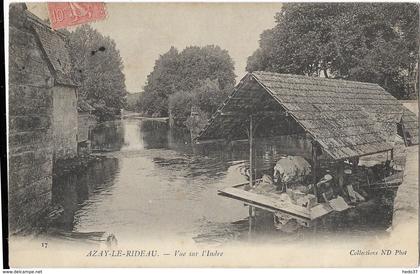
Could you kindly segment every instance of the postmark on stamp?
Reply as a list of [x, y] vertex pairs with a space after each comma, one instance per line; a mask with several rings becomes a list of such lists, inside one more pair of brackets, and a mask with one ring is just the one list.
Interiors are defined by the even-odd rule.
[[92, 2], [88, 3], [74, 2], [49, 2], [48, 5], [49, 16], [52, 29], [59, 29], [81, 24], [106, 19], [106, 9], [104, 3]]

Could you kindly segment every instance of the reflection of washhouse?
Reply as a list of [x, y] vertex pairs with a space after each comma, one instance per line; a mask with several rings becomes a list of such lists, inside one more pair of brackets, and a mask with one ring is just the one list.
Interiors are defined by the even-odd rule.
[[185, 129], [187, 128], [182, 128], [174, 127], [169, 129], [167, 134], [168, 138], [168, 148], [179, 152], [192, 152], [193, 148], [191, 142], [191, 138], [189, 130]]
[[[299, 153], [310, 157], [306, 151], [310, 151], [310, 141], [304, 136], [296, 134], [291, 136], [280, 136], [273, 138], [257, 139], [255, 142], [256, 149], [255, 154], [255, 165], [258, 170], [272, 170], [276, 162], [287, 155], [292, 154]], [[236, 161], [249, 158], [248, 140], [244, 139], [225, 143], [210, 143], [195, 145], [195, 153], [198, 154], [211, 157], [215, 157], [221, 160], [232, 161]], [[248, 161], [245, 162], [249, 165]]]
[[140, 123], [140, 128], [139, 128], [144, 147], [145, 149], [149, 149], [168, 148], [168, 126], [166, 122], [157, 121], [149, 120], [145, 120]]
[[131, 121], [127, 121], [123, 123], [124, 129], [124, 144], [121, 150], [127, 151], [131, 151], [140, 150], [144, 149], [144, 144], [140, 129], [139, 121], [137, 120], [133, 120]]
[[105, 158], [100, 161], [89, 164], [87, 168], [78, 172], [72, 172], [62, 176], [53, 178], [52, 197], [52, 201], [53, 205], [62, 207], [64, 211], [59, 218], [54, 220], [52, 224], [53, 227], [62, 229], [66, 231], [72, 231], [75, 224], [75, 213], [82, 207], [87, 200], [92, 199], [93, 196], [110, 188], [113, 183], [115, 178], [119, 171], [119, 166], [118, 159], [114, 158]]

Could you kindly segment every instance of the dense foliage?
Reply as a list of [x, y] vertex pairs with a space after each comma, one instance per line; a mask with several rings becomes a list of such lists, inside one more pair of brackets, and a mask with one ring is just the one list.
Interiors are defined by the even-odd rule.
[[248, 58], [247, 71], [263, 70], [275, 72], [321, 76], [377, 83], [399, 98], [408, 97], [414, 93], [417, 72], [416, 65], [418, 58], [418, 7], [413, 3], [306, 3], [289, 3], [284, 5], [281, 11], [275, 15], [276, 26], [263, 32], [260, 37], [260, 47]]
[[138, 93], [140, 92], [136, 93], [127, 93], [126, 100], [125, 110], [134, 111], [135, 111], [138, 103], [138, 101], [142, 93]]
[[225, 87], [225, 89], [221, 89], [217, 79], [211, 80], [207, 78], [206, 80], [200, 82], [199, 86], [191, 91], [183, 92], [184, 91], [177, 92], [169, 96], [169, 110], [176, 126], [181, 126], [188, 125], [187, 121], [190, 115], [192, 107], [195, 107], [202, 120], [207, 120], [208, 117], [217, 110], [218, 106], [224, 101], [231, 91], [232, 86]]
[[114, 41], [108, 37], [104, 37], [101, 33], [87, 25], [84, 25], [69, 34], [69, 41], [70, 53], [74, 68], [74, 77], [80, 84], [78, 91], [80, 97], [90, 104], [95, 108], [94, 112], [100, 120], [105, 120], [112, 119], [119, 114], [125, 103], [126, 90], [122, 59]]
[[[146, 84], [138, 105], [138, 110], [148, 115], [155, 116], [169, 116], [169, 99], [173, 94], [179, 93], [173, 96], [173, 102], [178, 101], [188, 101], [191, 96], [203, 85], [203, 81], [215, 81], [217, 88], [211, 89], [216, 92], [227, 89], [235, 84], [234, 64], [227, 51], [217, 46], [210, 45], [203, 47], [192, 46], [186, 48], [180, 52], [173, 47], [166, 53], [160, 56], [156, 61], [153, 71], [148, 75]], [[191, 109], [184, 105], [187, 114]], [[208, 97], [215, 94], [208, 93]], [[177, 103], [172, 104], [177, 106]]]

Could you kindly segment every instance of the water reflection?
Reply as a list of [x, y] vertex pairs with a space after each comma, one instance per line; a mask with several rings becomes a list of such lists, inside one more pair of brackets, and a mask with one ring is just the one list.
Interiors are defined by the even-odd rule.
[[65, 176], [57, 177], [54, 178], [52, 193], [52, 200], [53, 204], [62, 206], [64, 211], [60, 218], [55, 221], [55, 226], [66, 231], [72, 231], [75, 225], [75, 215], [78, 210], [86, 204], [95, 200], [95, 195], [104, 195], [100, 193], [108, 191], [114, 182], [115, 177], [119, 171], [118, 160], [115, 158], [105, 158], [100, 161], [91, 163], [82, 172], [66, 174]]
[[122, 122], [118, 120], [118, 121], [107, 122], [99, 124], [92, 130], [90, 134], [91, 146], [93, 151], [118, 151], [123, 147], [124, 143], [124, 132], [125, 126], [122, 125]]
[[145, 145], [144, 148], [147, 149], [152, 149], [167, 148], [169, 139], [168, 134], [167, 126], [165, 122], [144, 121], [140, 123], [140, 127], [137, 123], [133, 123], [137, 126], [141, 136], [140, 137], [143, 141]]
[[[54, 180], [53, 201], [63, 206], [65, 213], [56, 225], [64, 230], [81, 232], [104, 231], [115, 233], [121, 243], [129, 243], [133, 237], [140, 238], [172, 239], [176, 237], [203, 242], [222, 242], [246, 238], [248, 209], [240, 202], [217, 195], [217, 190], [247, 181], [243, 172], [248, 166], [249, 147], [246, 141], [225, 145], [216, 143], [197, 146], [192, 146], [189, 132], [184, 129], [170, 129], [166, 123], [159, 121], [144, 121], [132, 119], [103, 124], [92, 131], [92, 148], [106, 157], [102, 162], [93, 164], [83, 172]], [[271, 171], [276, 161], [286, 154], [302, 155], [310, 158], [310, 143], [306, 137], [298, 135], [262, 141], [257, 139], [257, 166], [260, 171], [265, 170]], [[380, 217], [375, 225], [369, 217], [373, 213], [366, 208], [366, 214], [349, 211], [348, 217], [337, 216], [319, 225], [329, 236], [334, 231], [362, 231], [362, 234], [376, 226], [380, 231], [384, 231], [386, 225]], [[308, 235], [306, 230], [290, 235], [280, 234], [273, 229], [272, 216], [262, 216], [254, 237], [259, 240], [275, 238], [291, 240]], [[381, 207], [376, 212], [390, 209]]]

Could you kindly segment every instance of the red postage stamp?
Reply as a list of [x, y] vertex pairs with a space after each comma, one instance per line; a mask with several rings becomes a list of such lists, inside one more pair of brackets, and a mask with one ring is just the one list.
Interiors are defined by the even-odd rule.
[[106, 16], [106, 11], [104, 3], [91, 2], [87, 3], [75, 2], [48, 2], [48, 8], [51, 25], [52, 29], [59, 29], [90, 22], [104, 19]]

